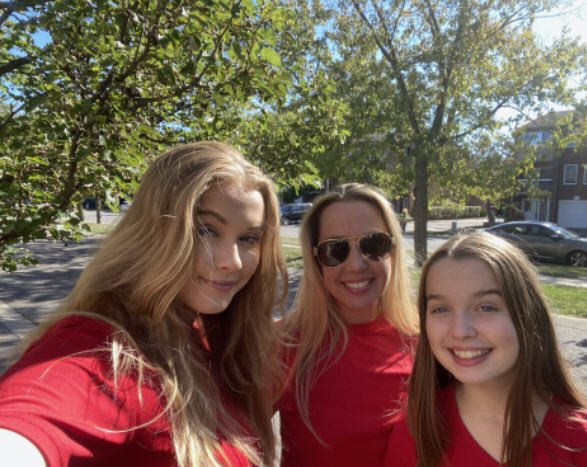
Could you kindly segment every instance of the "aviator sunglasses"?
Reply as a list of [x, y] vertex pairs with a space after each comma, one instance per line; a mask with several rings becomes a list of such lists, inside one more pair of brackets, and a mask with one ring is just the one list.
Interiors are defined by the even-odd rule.
[[389, 234], [385, 233], [376, 232], [357, 237], [334, 239], [328, 239], [321, 242], [313, 248], [313, 253], [323, 267], [333, 268], [338, 266], [346, 261], [350, 253], [352, 243], [357, 242], [360, 253], [366, 258], [373, 261], [379, 261], [392, 251], [394, 240]]

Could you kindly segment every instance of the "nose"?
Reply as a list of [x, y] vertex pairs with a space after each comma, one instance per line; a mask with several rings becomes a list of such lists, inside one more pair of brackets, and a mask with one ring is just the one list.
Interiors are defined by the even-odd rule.
[[453, 313], [452, 326], [452, 333], [455, 338], [462, 339], [470, 338], [475, 336], [476, 332], [475, 325], [473, 319], [468, 312], [462, 312], [458, 311], [458, 312]]
[[242, 269], [242, 261], [238, 244], [233, 242], [225, 242], [217, 246], [215, 253], [215, 266], [219, 269], [227, 271], [236, 271]]
[[349, 256], [347, 260], [347, 265], [346, 263], [347, 270], [354, 271], [363, 271], [366, 267], [366, 261], [359, 249], [357, 241], [351, 243], [350, 247]]

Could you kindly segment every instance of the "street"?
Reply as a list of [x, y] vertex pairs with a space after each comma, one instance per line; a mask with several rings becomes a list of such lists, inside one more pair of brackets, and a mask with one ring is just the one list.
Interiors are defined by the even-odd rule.
[[[29, 246], [39, 261], [37, 266], [24, 267], [11, 274], [0, 272], [0, 373], [6, 367], [7, 359], [10, 351], [23, 335], [55, 310], [59, 303], [72, 288], [88, 260], [99, 245], [99, 237], [85, 238], [82, 242], [66, 245], [59, 242], [42, 241], [33, 243]], [[555, 322], [558, 337], [573, 374], [584, 391], [587, 391], [587, 320], [555, 316]], [[300, 271], [290, 269], [290, 302], [299, 285]], [[282, 236], [286, 238], [299, 238], [299, 225], [282, 226]], [[433, 251], [447, 239], [431, 237], [428, 244], [428, 252]], [[413, 240], [409, 228], [406, 237], [406, 246], [412, 250]], [[117, 215], [110, 214], [107, 219], [115, 220]]]

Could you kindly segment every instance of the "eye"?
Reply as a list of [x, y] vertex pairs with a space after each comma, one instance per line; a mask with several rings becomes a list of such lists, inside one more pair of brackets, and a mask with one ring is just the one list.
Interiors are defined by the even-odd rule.
[[240, 237], [240, 240], [250, 246], [254, 246], [258, 244], [260, 240], [259, 236], [254, 234], [251, 234]]
[[487, 304], [485, 305], [480, 305], [477, 309], [482, 312], [491, 312], [498, 311], [498, 308], [492, 305], [487, 305]]
[[203, 224], [198, 226], [198, 234], [203, 238], [211, 238], [217, 236], [217, 232], [211, 227]]
[[446, 313], [449, 311], [448, 307], [447, 307], [440, 305], [435, 305], [437, 306], [432, 306], [428, 308], [428, 313], [431, 314], [439, 314]]

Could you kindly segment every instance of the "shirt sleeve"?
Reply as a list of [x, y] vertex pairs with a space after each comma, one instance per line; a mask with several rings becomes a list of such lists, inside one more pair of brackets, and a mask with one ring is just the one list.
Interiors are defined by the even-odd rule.
[[37, 446], [51, 467], [69, 465], [70, 459], [94, 457], [102, 450], [126, 443], [135, 431], [129, 429], [141, 422], [141, 415], [146, 417], [156, 393], [147, 389], [144, 395], [148, 404], [139, 404], [136, 382], [124, 377], [114, 385], [111, 376], [110, 354], [107, 349], [107, 341], [111, 331], [109, 325], [87, 318], [77, 318], [68, 320], [49, 329], [0, 380], [0, 427], [12, 430], [27, 438]]

